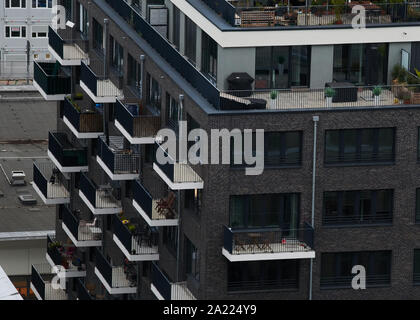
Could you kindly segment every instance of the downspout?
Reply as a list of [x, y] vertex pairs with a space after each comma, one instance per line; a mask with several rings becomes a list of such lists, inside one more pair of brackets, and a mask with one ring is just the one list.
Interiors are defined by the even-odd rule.
[[144, 78], [143, 80], [144, 71], [145, 55], [143, 54], [141, 55], [140, 56], [140, 69], [139, 82], [138, 86], [139, 86], [140, 99], [143, 100], [143, 94]]
[[[179, 282], [180, 256], [180, 239], [181, 235], [180, 231], [181, 221], [181, 192], [182, 191], [178, 190], [177, 208], [178, 212], [178, 217], [177, 238], [177, 253], [176, 274], [176, 281]], [[180, 94], [179, 98], [178, 121], [181, 122], [183, 117], [183, 107], [184, 95]], [[178, 129], [182, 130], [182, 125], [180, 125]], [[179, 135], [180, 139], [182, 136], [181, 132], [180, 131]]]
[[[316, 177], [316, 165], [317, 143], [317, 127], [319, 120], [319, 116], [313, 116], [314, 127], [313, 150], [313, 161], [312, 184], [312, 193], [311, 216], [311, 225], [314, 230], [315, 205], [315, 199]], [[313, 258], [311, 258], [310, 261], [309, 287], [309, 300], [313, 300], [312, 299], [313, 284], [312, 286], [313, 279]]]
[[[109, 21], [106, 17], [104, 20], [104, 35], [105, 33], [104, 42], [104, 79], [107, 79], [109, 70], [108, 67], [108, 54], [109, 50], [108, 50], [109, 28]], [[109, 135], [109, 123], [108, 125], [109, 117], [109, 105], [106, 103], [104, 103], [104, 113], [103, 117], [104, 121], [104, 131], [107, 145], [109, 146], [110, 142]]]

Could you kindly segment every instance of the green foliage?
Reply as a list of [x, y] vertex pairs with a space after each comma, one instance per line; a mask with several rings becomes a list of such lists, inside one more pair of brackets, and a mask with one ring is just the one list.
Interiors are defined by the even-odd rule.
[[277, 97], [277, 91], [273, 90], [272, 90], [270, 94], [270, 98], [273, 100], [275, 100]]
[[376, 96], [380, 96], [380, 95], [382, 91], [382, 87], [378, 86], [375, 86], [372, 91], [373, 95]]
[[335, 90], [329, 87], [326, 87], [324, 93], [325, 91], [325, 96], [328, 97], [334, 97], [336, 92], [335, 91]]

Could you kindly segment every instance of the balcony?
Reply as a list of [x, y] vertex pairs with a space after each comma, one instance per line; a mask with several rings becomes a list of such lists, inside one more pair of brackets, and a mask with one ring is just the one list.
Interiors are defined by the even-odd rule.
[[33, 162], [33, 181], [32, 185], [34, 189], [39, 196], [46, 205], [50, 205], [65, 204], [70, 203], [69, 182], [65, 177], [52, 163], [48, 162]]
[[305, 223], [304, 229], [298, 229], [282, 230], [277, 228], [257, 229], [248, 229], [234, 230], [226, 226], [224, 228], [224, 246], [222, 249], [222, 253], [230, 262], [247, 261], [275, 260], [290, 259], [304, 259], [315, 258], [315, 252], [313, 242], [313, 229], [309, 224]]
[[64, 99], [64, 108], [63, 121], [77, 138], [82, 139], [95, 139], [103, 134], [103, 116], [95, 107], [91, 106], [82, 106], [78, 104], [84, 104], [83, 100], [81, 103], [73, 101], [68, 97]]
[[127, 220], [123, 222], [118, 216], [114, 216], [113, 226], [114, 230], [113, 240], [124, 254], [129, 261], [152, 261], [159, 260], [158, 243], [158, 233], [154, 232], [150, 229], [143, 229], [138, 225]]
[[[63, 39], [53, 28], [49, 27], [48, 40], [49, 41], [48, 48], [51, 53], [58, 62], [63, 66], [80, 66], [82, 60], [88, 60], [89, 58], [88, 54], [83, 51], [80, 47], [84, 47], [83, 40], [69, 39]], [[73, 38], [70, 32], [66, 32], [65, 38]]]
[[76, 290], [77, 300], [86, 301], [88, 301], [95, 300], [80, 278], [79, 278], [75, 280], [75, 284]]
[[376, 87], [368, 86], [335, 87], [329, 93], [331, 97], [326, 97], [327, 93], [326, 88], [314, 89], [310, 88], [288, 89], [259, 90], [247, 91], [226, 91], [221, 93], [220, 110], [292, 110], [296, 111], [344, 109], [363, 108], [370, 109], [383, 106], [416, 105], [420, 104], [418, 92], [420, 92], [420, 85], [416, 84], [409, 85], [400, 85], [380, 86], [380, 93], [377, 97], [373, 93]]
[[60, 278], [69, 278], [86, 277], [86, 266], [82, 263], [81, 259], [77, 257], [75, 247], [63, 245], [52, 237], [48, 235], [47, 238], [47, 249], [46, 258], [52, 269]]
[[322, 5], [298, 6], [287, 6], [287, 1], [275, 6], [264, 5], [264, 0], [262, 6], [252, 6], [253, 2], [243, 0], [235, 1], [235, 6], [230, 2], [223, 0], [201, 0], [225, 19], [230, 25], [240, 28], [261, 28], [274, 27], [283, 28], [324, 26], [329, 25], [351, 25], [351, 21], [357, 15], [352, 13], [352, 8], [356, 5], [361, 5], [365, 6], [366, 14], [366, 24], [371, 25], [376, 25], [398, 23], [407, 23], [420, 21], [420, 13], [418, 3], [414, 2], [400, 3], [388, 3], [384, 0], [383, 3], [368, 3], [361, 1], [353, 1], [337, 5], [326, 4]]
[[165, 197], [161, 190], [156, 190], [151, 193], [137, 180], [134, 184], [133, 189], [133, 205], [150, 227], [170, 226], [174, 226], [178, 225], [178, 218], [176, 200], [177, 202], [175, 193], [171, 192]]
[[160, 146], [156, 143], [157, 151], [160, 150], [164, 155], [165, 159], [168, 159], [168, 163], [164, 164], [161, 164], [156, 157], [153, 164], [153, 168], [159, 176], [163, 179], [170, 189], [175, 190], [202, 189], [203, 189], [203, 181], [199, 175], [186, 163], [180, 163], [175, 161], [167, 152], [160, 148]]
[[36, 266], [32, 265], [31, 279], [30, 288], [34, 293], [38, 300], [68, 300], [68, 296], [63, 287], [53, 288], [51, 281], [54, 275], [52, 274], [49, 266]]
[[113, 190], [110, 185], [106, 185], [98, 186], [86, 175], [82, 174], [80, 178], [79, 187], [80, 185], [79, 194], [80, 197], [94, 215], [99, 215], [116, 214], [121, 212], [122, 208], [121, 201], [116, 199], [113, 194]]
[[100, 251], [96, 249], [96, 255], [95, 253], [96, 260], [95, 273], [109, 294], [136, 294], [137, 290], [137, 270], [133, 265], [129, 263], [125, 265], [117, 266], [113, 266], [108, 262]]
[[155, 137], [161, 126], [161, 119], [159, 115], [147, 114], [141, 114], [146, 112], [144, 112], [143, 108], [133, 104], [127, 105], [118, 100], [114, 106], [115, 118], [115, 125], [128, 141], [132, 144], [151, 144], [155, 143]]
[[67, 235], [71, 240], [76, 247], [98, 247], [102, 245], [102, 228], [99, 221], [95, 218], [93, 221], [89, 221], [83, 220], [78, 217], [77, 212], [73, 213], [68, 206], [63, 206], [62, 213], [62, 227]]
[[75, 172], [88, 171], [87, 153], [87, 149], [70, 142], [68, 139], [66, 134], [62, 132], [49, 132], [48, 149], [48, 155], [51, 160], [58, 169], [63, 173], [70, 173]]
[[185, 282], [171, 283], [155, 263], [153, 263], [152, 268], [152, 279], [151, 290], [154, 294], [159, 300], [197, 300], [187, 287], [187, 283]]
[[98, 138], [99, 146], [97, 161], [99, 164], [112, 180], [133, 180], [139, 177], [140, 154], [131, 148], [124, 145], [124, 138], [119, 136], [109, 136], [109, 145], [106, 141], [105, 135]]
[[108, 77], [106, 79], [105, 77], [96, 75], [88, 65], [82, 62], [81, 66], [80, 81], [80, 86], [89, 96], [95, 103], [116, 103], [117, 99], [124, 99], [123, 91], [118, 88]]
[[65, 71], [58, 62], [54, 63], [39, 63], [35, 61], [34, 64], [34, 76], [33, 83], [34, 87], [38, 90], [45, 100], [52, 101], [59, 101], [64, 100], [65, 96], [71, 93], [71, 76], [65, 72]]

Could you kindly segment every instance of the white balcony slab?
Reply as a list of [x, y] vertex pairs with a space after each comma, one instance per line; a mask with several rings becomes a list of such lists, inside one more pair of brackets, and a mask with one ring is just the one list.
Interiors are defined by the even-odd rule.
[[34, 78], [33, 81], [33, 85], [43, 97], [46, 101], [63, 101], [68, 94], [69, 93], [63, 94], [57, 94], [53, 95], [47, 94], [35, 80]]
[[[177, 226], [178, 224], [178, 219], [151, 219], [137, 202], [137, 201], [133, 199], [132, 203], [134, 207], [143, 218], [148, 224], [149, 226], [154, 227], [173, 226]], [[152, 217], [156, 216], [157, 217], [158, 215], [156, 211], [155, 206], [156, 201], [154, 199], [153, 201], [152, 208], [153, 212], [152, 213]]]
[[[108, 90], [112, 90], [112, 86], [117, 87], [114, 86], [110, 80], [103, 80], [105, 81], [98, 80], [98, 85], [97, 83], [98, 88], [97, 91], [99, 95], [100, 96], [96, 96], [82, 80], [80, 80], [80, 86], [89, 96], [94, 102], [99, 104], [104, 103], [116, 103], [117, 99], [121, 100], [125, 99], [121, 92], [119, 92], [114, 95], [107, 95], [101, 96], [101, 92], [104, 92], [108, 87]], [[104, 89], [100, 87], [104, 85], [105, 85], [106, 89]], [[108, 84], [108, 82], [111, 82], [111, 84]]]
[[102, 246], [102, 241], [100, 240], [77, 240], [65, 224], [63, 221], [62, 226], [63, 229], [67, 235], [71, 240], [75, 246], [80, 248], [87, 247], [98, 247]]
[[52, 269], [53, 272], [57, 274], [59, 278], [69, 278], [86, 277], [86, 270], [82, 271], [77, 270], [76, 268], [74, 269], [67, 269], [63, 272], [57, 272], [57, 269], [53, 267], [55, 267], [56, 266], [53, 261], [52, 259], [47, 252], [46, 255], [46, 259], [50, 265]]
[[[190, 181], [182, 182], [181, 182], [179, 178], [178, 182], [175, 182], [169, 179], [156, 163], [153, 163], [153, 168], [158, 175], [163, 179], [170, 189], [175, 190], [184, 190], [199, 189], [203, 189], [204, 185], [203, 181], [195, 182]], [[177, 174], [176, 165], [174, 169], [175, 170], [174, 175], [177, 176]]]
[[124, 287], [111, 287], [107, 282], [98, 269], [96, 266], [94, 271], [96, 275], [104, 286], [110, 295], [111, 294], [135, 294], [137, 291], [137, 287], [128, 287], [130, 286]]
[[88, 170], [88, 166], [83, 166], [67, 167], [63, 167], [50, 151], [49, 149], [48, 151], [48, 156], [50, 159], [54, 164], [60, 171], [60, 172], [65, 173], [83, 172], [87, 172]]
[[86, 133], [80, 132], [76, 129], [66, 117], [67, 116], [63, 116], [63, 121], [72, 132], [78, 139], [96, 139], [100, 136], [103, 135], [103, 132], [90, 132]]
[[[33, 188], [41, 199], [46, 205], [52, 205], [65, 204], [69, 204], [70, 202], [70, 197], [69, 195], [64, 197], [50, 198], [46, 198], [44, 195], [35, 183], [36, 182], [31, 182], [31, 184]], [[65, 189], [64, 186], [61, 186], [61, 187]]]
[[115, 122], [114, 122], [116, 127], [130, 143], [131, 144], [154, 144], [155, 142], [155, 137], [132, 137], [118, 121], [119, 120], [115, 120]]
[[94, 215], [100, 215], [117, 214], [121, 212], [122, 211], [122, 207], [113, 207], [97, 208], [93, 206], [93, 205], [83, 193], [80, 189], [79, 191], [79, 195], [80, 197]]
[[[82, 60], [86, 61], [87, 59], [87, 64], [89, 64], [89, 59], [88, 54], [84, 53], [78, 46], [74, 44], [75, 45], [64, 45], [63, 48], [63, 52], [64, 60], [49, 44], [48, 49], [49, 51], [59, 63], [63, 66], [80, 66]], [[72, 57], [80, 57], [78, 58], [70, 58]]]
[[114, 174], [107, 166], [98, 155], [97, 157], [97, 161], [98, 163], [111, 179], [111, 180], [115, 181], [134, 180], [138, 178], [139, 178], [139, 173], [134, 173], [118, 174]]
[[122, 251], [129, 261], [155, 261], [159, 260], [158, 246], [149, 247], [147, 246], [138, 246], [138, 248], [136, 248], [140, 251], [135, 253], [137, 254], [133, 254], [127, 251], [125, 247], [116, 235], [114, 233], [113, 238], [114, 242], [115, 242], [121, 251]]
[[306, 251], [288, 252], [283, 252], [273, 253], [269, 252], [263, 253], [253, 253], [233, 254], [229, 253], [225, 248], [222, 248], [222, 253], [230, 262], [253, 261], [279, 260], [283, 260], [306, 259], [310, 259], [315, 258], [315, 251], [313, 250]]

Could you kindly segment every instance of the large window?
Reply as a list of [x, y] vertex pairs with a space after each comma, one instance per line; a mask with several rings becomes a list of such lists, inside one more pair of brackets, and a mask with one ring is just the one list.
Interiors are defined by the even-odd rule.
[[147, 74], [148, 91], [147, 102], [148, 102], [150, 106], [154, 107], [156, 110], [160, 112], [161, 108], [161, 88], [158, 82], [149, 74]]
[[321, 288], [335, 287], [346, 288], [351, 288], [351, 283], [354, 276], [351, 272], [353, 267], [357, 265], [360, 265], [364, 267], [366, 271], [366, 287], [390, 285], [391, 279], [391, 251], [363, 251], [361, 252], [324, 253], [321, 256]]
[[195, 66], [196, 62], [196, 40], [197, 28], [195, 24], [195, 23], [186, 16], [185, 17], [185, 55]]
[[171, 254], [176, 255], [177, 250], [178, 240], [177, 227], [164, 227], [162, 228], [163, 236], [163, 242], [166, 246]]
[[103, 28], [94, 18], [93, 21], [93, 47], [98, 51], [103, 53], [104, 47], [104, 41], [103, 36], [104, 38], [103, 32]]
[[127, 75], [127, 83], [130, 88], [132, 88], [133, 93], [134, 93], [139, 97], [143, 96], [142, 95], [141, 70], [141, 64], [136, 61], [129, 53], [127, 63], [128, 63], [127, 70], [128, 74]]
[[230, 197], [230, 227], [236, 229], [254, 228], [275, 227], [279, 227], [285, 230], [296, 230], [299, 225], [299, 194], [295, 193], [290, 194], [271, 194], [249, 195], [234, 195]]
[[52, 0], [32, 0], [32, 8], [52, 8]]
[[26, 38], [26, 26], [5, 26], [5, 37], [8, 38]]
[[217, 80], [217, 66], [218, 46], [216, 42], [203, 31], [202, 34], [202, 70], [203, 74], [207, 77], [215, 84]]
[[281, 88], [288, 88], [297, 86], [301, 86], [305, 87], [309, 86], [310, 58], [310, 46], [296, 46], [292, 47], [260, 47], [256, 48], [256, 52], [255, 89]]
[[327, 130], [325, 136], [325, 162], [330, 164], [349, 163], [376, 163], [381, 162], [385, 163], [394, 161], [394, 142], [395, 128], [370, 128], [368, 129], [354, 129], [332, 130]]
[[124, 51], [122, 46], [111, 36], [110, 35], [111, 49], [111, 59], [112, 57], [111, 63], [112, 67], [119, 73], [121, 74], [123, 72], [124, 56]]
[[174, 98], [167, 93], [166, 96], [166, 108], [167, 116], [166, 114], [167, 123], [168, 127], [169, 127], [177, 132], [178, 132], [179, 122], [179, 105], [178, 100]]
[[175, 6], [173, 6], [173, 43], [178, 50], [180, 46], [180, 10]]
[[186, 274], [190, 276], [197, 281], [201, 280], [200, 279], [200, 274], [199, 276], [200, 271], [199, 258], [199, 252], [197, 248], [195, 246], [189, 239], [185, 237], [186, 257], [185, 256], [186, 266]]
[[416, 210], [415, 219], [416, 223], [420, 223], [420, 188], [417, 188], [416, 191]]
[[26, 0], [5, 0], [5, 8], [26, 8]]
[[414, 249], [413, 269], [413, 283], [419, 285], [420, 283], [420, 249]]
[[323, 224], [328, 225], [364, 224], [377, 223], [392, 223], [393, 199], [393, 190], [364, 190], [362, 191], [344, 191], [324, 192], [324, 201]]
[[79, 20], [80, 18], [79, 30], [84, 39], [87, 39], [89, 34], [89, 21], [88, 12], [86, 8], [81, 4], [80, 3], [79, 12]]
[[342, 82], [351, 82], [360, 85], [374, 85], [387, 83], [388, 53], [388, 45], [383, 43], [376, 44], [360, 44], [334, 45], [333, 77], [335, 81]]
[[228, 263], [228, 291], [243, 291], [266, 290], [293, 289], [298, 289], [299, 281], [299, 260], [278, 260], [274, 261], [239, 262]]

